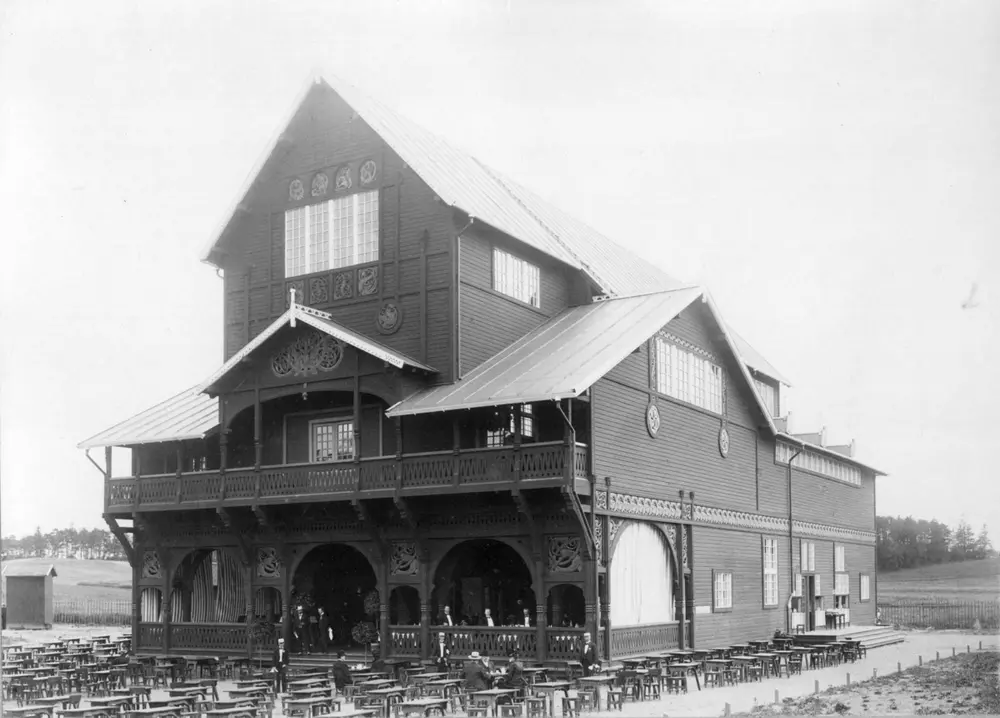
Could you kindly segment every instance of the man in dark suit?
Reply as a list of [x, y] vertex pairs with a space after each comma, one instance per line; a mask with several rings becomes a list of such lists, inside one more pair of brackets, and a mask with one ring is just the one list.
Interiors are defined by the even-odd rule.
[[591, 676], [600, 667], [595, 644], [591, 641], [591, 633], [587, 632], [584, 635], [584, 643], [581, 649], [579, 661], [583, 668], [585, 676]]
[[445, 605], [443, 609], [443, 616], [441, 621], [441, 625], [446, 626], [454, 626], [455, 624], [452, 617], [449, 606]]
[[434, 648], [433, 659], [436, 667], [439, 672], [448, 672], [449, 668], [449, 660], [451, 652], [446, 635], [443, 631], [438, 634], [438, 641]]
[[303, 606], [298, 606], [292, 622], [293, 628], [298, 644], [298, 649], [300, 654], [306, 654], [311, 653], [310, 631], [311, 627], [309, 618], [305, 613]]
[[289, 663], [290, 658], [288, 652], [285, 648], [285, 643], [283, 638], [278, 638], [278, 648], [274, 652], [272, 658], [272, 669], [275, 674], [275, 692], [280, 693], [286, 691], [286, 669]]
[[318, 608], [318, 642], [319, 650], [324, 654], [328, 652], [329, 646], [330, 631], [329, 622], [329, 617], [322, 606]]
[[490, 677], [486, 670], [483, 659], [478, 652], [472, 652], [464, 667], [464, 683], [466, 690], [470, 693], [475, 691], [488, 690], [490, 686]]
[[351, 674], [350, 669], [346, 661], [346, 653], [343, 651], [338, 652], [337, 661], [333, 664], [332, 669], [333, 679], [338, 692], [342, 692], [345, 686], [353, 683], [353, 678]]
[[495, 625], [494, 620], [491, 613], [491, 609], [487, 608], [484, 611], [483, 623], [482, 625], [490, 627], [494, 627]]

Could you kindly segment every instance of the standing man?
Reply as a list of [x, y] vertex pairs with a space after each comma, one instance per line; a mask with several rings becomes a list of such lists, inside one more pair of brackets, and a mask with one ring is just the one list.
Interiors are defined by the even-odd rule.
[[583, 668], [585, 677], [593, 675], [600, 666], [596, 650], [596, 645], [592, 642], [590, 632], [584, 632], [584, 643], [581, 649], [579, 660]]
[[272, 658], [272, 669], [275, 673], [275, 693], [281, 693], [286, 691], [286, 669], [289, 662], [289, 656], [288, 652], [285, 648], [285, 643], [284, 638], [278, 638], [278, 648], [274, 652]]
[[319, 650], [324, 654], [328, 653], [329, 645], [331, 636], [329, 624], [329, 618], [324, 609], [321, 605], [318, 609], [318, 614]]
[[442, 625], [449, 626], [455, 626], [450, 611], [450, 607], [446, 604], [443, 609], [444, 615], [442, 622]]
[[449, 672], [449, 660], [451, 653], [450, 647], [448, 646], [445, 631], [440, 631], [438, 637], [438, 641], [434, 653], [434, 661], [437, 671], [445, 673]]
[[293, 619], [293, 628], [298, 644], [298, 649], [300, 654], [307, 654], [311, 653], [310, 631], [310, 622], [304, 611], [304, 607], [300, 605], [297, 608], [295, 617]]
[[483, 625], [490, 627], [494, 627], [495, 625], [494, 621], [491, 614], [491, 609], [487, 608], [484, 611], [484, 621]]
[[530, 612], [528, 608], [523, 608], [523, 627], [531, 627]]

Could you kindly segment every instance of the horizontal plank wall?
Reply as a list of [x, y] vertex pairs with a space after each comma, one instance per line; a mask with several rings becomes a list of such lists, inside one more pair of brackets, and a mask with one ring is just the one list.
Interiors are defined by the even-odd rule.
[[[752, 640], [770, 638], [776, 629], [786, 630], [786, 609], [790, 592], [787, 536], [763, 534], [778, 539], [778, 608], [763, 607], [762, 534], [695, 526], [693, 530], [694, 558], [694, 591], [696, 646], [701, 648]], [[731, 611], [713, 611], [713, 571], [732, 571], [733, 604]]]
[[[850, 612], [852, 624], [857, 625], [874, 625], [876, 616], [875, 574], [876, 570], [876, 550], [874, 546], [866, 546], [854, 544], [846, 544], [845, 559], [847, 572], [850, 578]], [[860, 601], [860, 577], [862, 573], [869, 575], [870, 592], [868, 601], [864, 602]]]
[[[451, 254], [455, 231], [451, 212], [390, 148], [332, 92], [314, 92], [288, 129], [277, 160], [266, 166], [233, 228], [225, 262], [225, 357], [230, 357], [285, 310], [290, 285], [302, 289], [303, 303], [331, 313], [336, 322], [439, 369], [438, 381], [449, 381], [452, 373], [451, 310]], [[287, 279], [284, 275], [284, 210], [335, 196], [332, 188], [324, 197], [309, 197], [310, 179], [320, 170], [330, 174], [345, 163], [352, 166], [354, 186], [358, 187], [357, 167], [368, 158], [377, 162], [378, 172], [373, 188], [379, 189], [380, 259], [368, 265], [377, 269], [378, 291], [360, 297], [355, 273], [350, 296], [335, 298], [333, 284], [337, 273], [353, 271], [347, 268]], [[380, 334], [375, 321], [384, 301], [393, 301], [402, 312], [401, 327], [393, 333]], [[306, 185], [306, 199], [297, 203], [289, 202], [288, 185], [296, 177]], [[313, 279], [325, 281], [325, 291], [313, 291]]]
[[[862, 476], [862, 485], [859, 487], [809, 472], [793, 469], [793, 512], [796, 520], [819, 522], [870, 531], [874, 531], [874, 500], [875, 480], [870, 474]], [[783, 472], [787, 471], [787, 465], [777, 465]], [[773, 462], [773, 453], [769, 459]]]
[[[461, 370], [464, 374], [496, 354], [568, 306], [570, 287], [569, 271], [531, 249], [511, 240], [502, 234], [482, 225], [474, 225], [462, 235], [460, 242], [460, 334]], [[536, 308], [493, 290], [493, 249], [494, 245], [540, 267], [540, 307]]]

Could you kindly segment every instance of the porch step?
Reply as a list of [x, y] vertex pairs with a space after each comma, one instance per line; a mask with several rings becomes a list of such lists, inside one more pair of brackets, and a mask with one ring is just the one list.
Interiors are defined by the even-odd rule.
[[795, 635], [796, 643], [807, 645], [830, 642], [836, 640], [858, 640], [868, 649], [899, 643], [905, 641], [905, 635], [889, 626], [861, 626], [857, 627], [847, 627], [826, 632], [819, 631], [808, 634]]

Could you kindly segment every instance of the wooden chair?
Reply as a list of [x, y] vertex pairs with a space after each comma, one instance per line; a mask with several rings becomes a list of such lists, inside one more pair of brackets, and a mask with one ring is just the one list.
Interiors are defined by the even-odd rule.
[[524, 714], [524, 703], [514, 703], [504, 704], [499, 706], [500, 712], [500, 718], [521, 718]]
[[661, 690], [663, 683], [663, 672], [661, 668], [648, 669], [647, 675], [643, 676], [641, 688], [645, 698], [653, 700], [661, 700]]
[[527, 718], [546, 718], [548, 710], [548, 703], [545, 697], [541, 696], [527, 696], [524, 701], [525, 711]]
[[562, 715], [571, 718], [578, 718], [581, 714], [581, 701], [579, 696], [564, 696], [562, 699]]
[[788, 657], [787, 664], [789, 675], [794, 674], [801, 674], [802, 670], [802, 656], [799, 654], [794, 654]]

